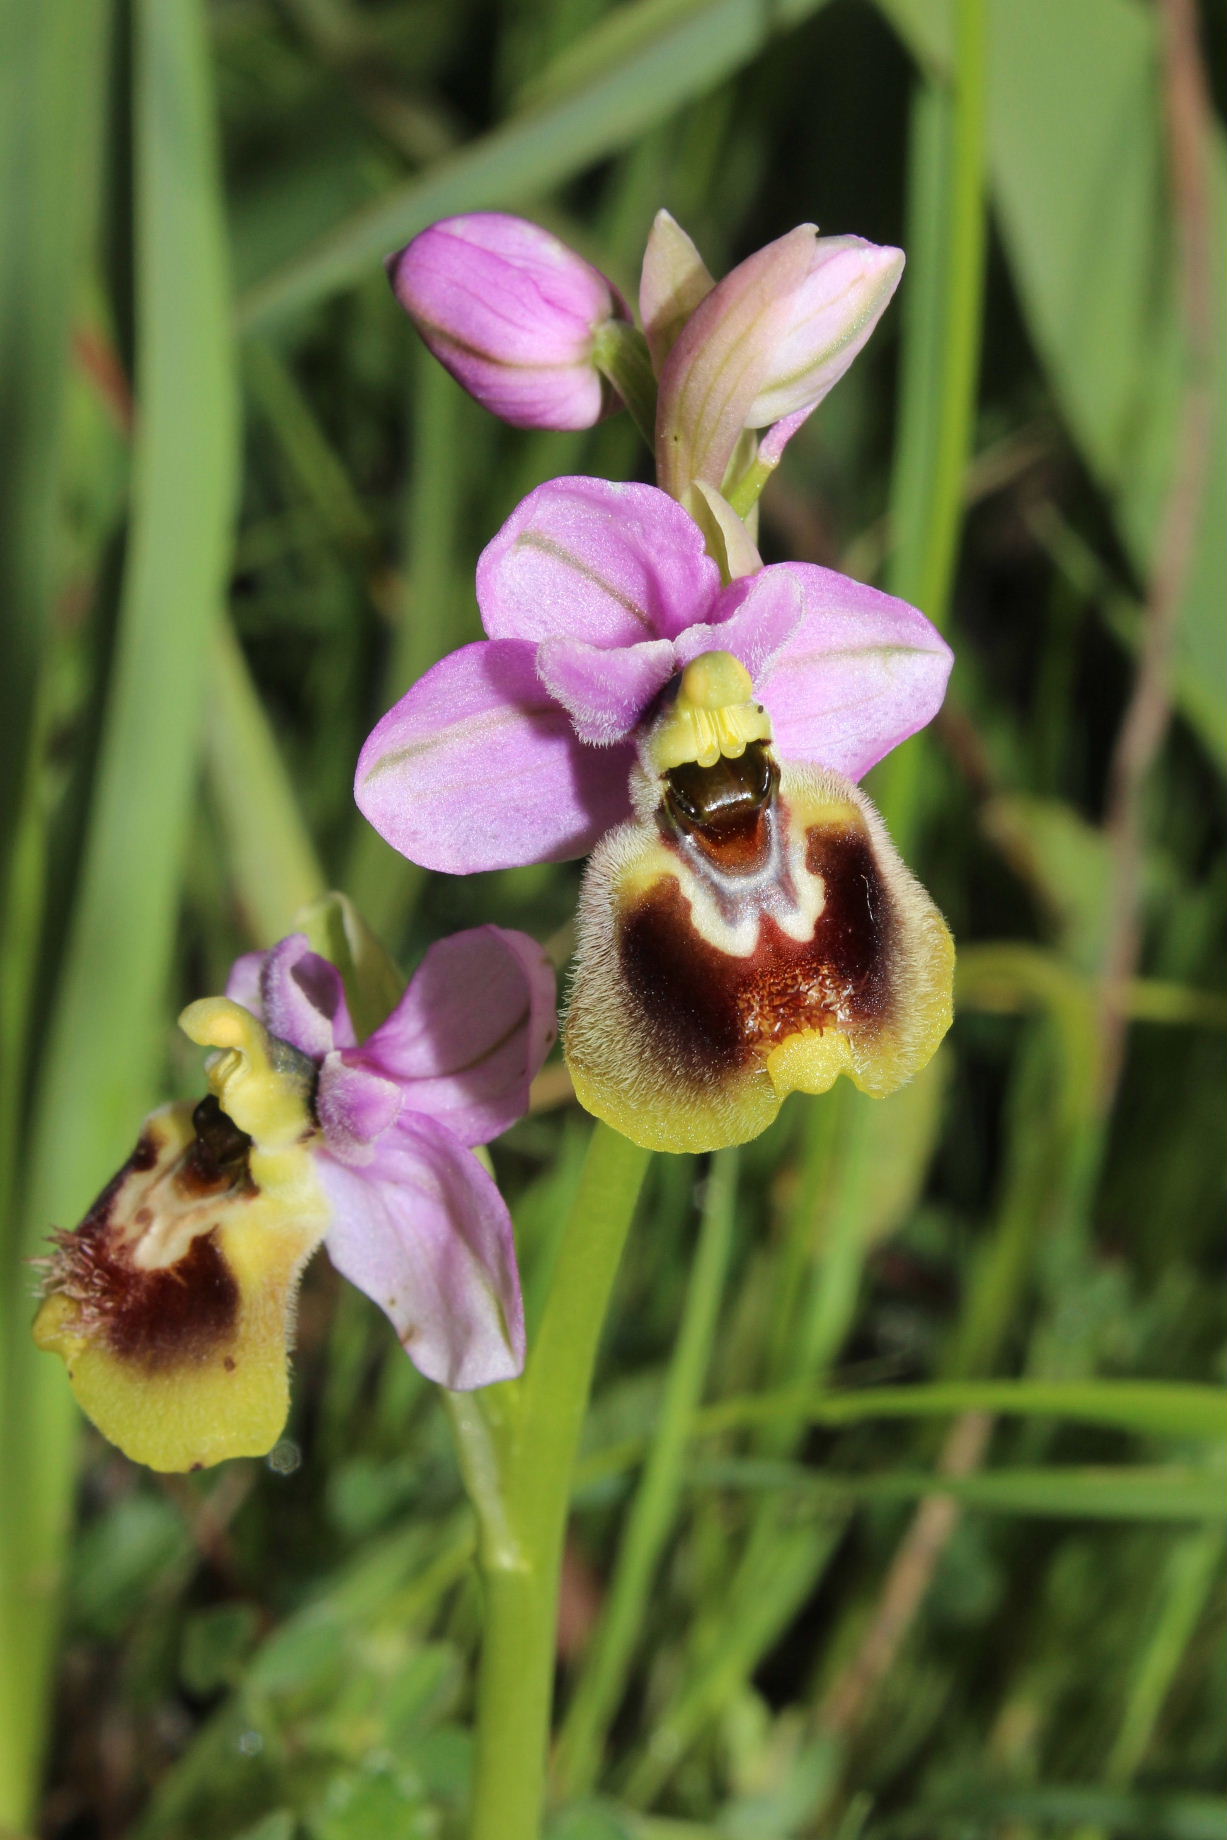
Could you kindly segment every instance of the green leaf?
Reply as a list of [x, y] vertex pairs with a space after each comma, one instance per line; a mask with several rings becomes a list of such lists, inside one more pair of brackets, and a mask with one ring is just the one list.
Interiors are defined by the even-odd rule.
[[[993, 0], [990, 36], [989, 156], [992, 199], [1026, 318], [1074, 438], [1114, 505], [1118, 527], [1137, 570], [1145, 578], [1153, 564], [1156, 535], [1174, 469], [1174, 440], [1189, 360], [1177, 305], [1170, 186], [1166, 168], [1156, 11], [1128, 0]], [[1185, 594], [1175, 659], [1176, 685], [1183, 708], [1220, 764], [1227, 760], [1227, 559], [1221, 506], [1227, 496], [1227, 418], [1219, 410], [1211, 472]], [[949, 71], [953, 50], [949, 0], [880, 0], [883, 9], [923, 64]], [[1211, 150], [1211, 227], [1217, 295], [1215, 325], [1227, 316], [1223, 250], [1227, 237], [1227, 148], [1217, 127]], [[1219, 338], [1214, 389], [1221, 406], [1227, 381], [1227, 348]]]
[[[463, 211], [518, 206], [629, 143], [685, 103], [705, 93], [760, 52], [773, 30], [796, 24], [823, 5], [825, 0], [785, 0], [768, 14], [755, 0], [638, 1], [618, 13], [617, 54], [596, 60], [577, 47], [568, 60], [570, 68], [595, 66], [579, 88], [568, 87], [542, 107], [513, 118], [410, 182], [353, 215], [281, 269], [253, 286], [240, 305], [245, 328], [266, 328], [374, 271], [383, 258], [434, 220]], [[606, 27], [594, 28], [603, 45]]]
[[[181, 863], [194, 800], [210, 633], [224, 597], [237, 478], [237, 414], [223, 216], [213, 118], [209, 59], [200, 0], [140, 0], [136, 10], [135, 94], [137, 211], [138, 399], [131, 533], [119, 626], [64, 969], [54, 1000], [37, 1103], [26, 1210], [28, 1254], [39, 1251], [49, 1226], [72, 1226], [128, 1151], [151, 1096], [166, 1035], [163, 1006], [178, 909]], [[14, 1338], [11, 1382], [23, 1401], [20, 1417], [10, 1416], [6, 1482], [22, 1516], [8, 1512], [0, 1651], [24, 1655], [19, 1704], [0, 1727], [34, 1756], [69, 1503], [71, 1463], [77, 1420], [63, 1370], [21, 1338]]]

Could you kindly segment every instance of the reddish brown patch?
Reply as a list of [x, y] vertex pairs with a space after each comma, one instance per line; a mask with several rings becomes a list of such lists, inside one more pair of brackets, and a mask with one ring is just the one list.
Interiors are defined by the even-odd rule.
[[661, 820], [667, 835], [670, 828], [686, 834], [717, 871], [726, 875], [751, 874], [765, 867], [772, 842], [768, 811], [779, 784], [779, 770], [764, 744], [752, 743], [737, 759], [722, 758], [709, 768], [687, 763], [668, 771]]
[[807, 868], [824, 876], [827, 899], [808, 942], [791, 939], [771, 917], [762, 917], [756, 951], [744, 958], [722, 953], [694, 931], [689, 906], [676, 879], [666, 878], [625, 912], [620, 933], [620, 956], [626, 983], [657, 1057], [693, 1081], [713, 1084], [746, 1067], [790, 1034], [821, 1029], [837, 1019], [841, 1027], [871, 1026], [885, 1018], [890, 1002], [889, 951], [893, 926], [889, 896], [876, 868], [868, 836], [852, 826], [835, 830], [812, 828], [807, 837]]
[[82, 1327], [92, 1326], [115, 1354], [152, 1372], [201, 1362], [232, 1337], [238, 1316], [239, 1294], [236, 1281], [219, 1250], [216, 1228], [191, 1240], [187, 1253], [173, 1267], [145, 1271], [133, 1265], [129, 1249], [114, 1231], [75, 1237], [72, 1242], [72, 1281], [69, 1292], [82, 1307]]
[[765, 866], [770, 848], [770, 827], [767, 812], [762, 810], [720, 825], [695, 826], [689, 833], [702, 853], [717, 871], [725, 875], [752, 874]]
[[144, 1172], [152, 1168], [157, 1161], [158, 1151], [155, 1138], [149, 1131], [145, 1131], [140, 1137], [129, 1161], [127, 1169]]
[[[239, 1289], [218, 1247], [216, 1227], [193, 1238], [184, 1256], [174, 1266], [147, 1271], [134, 1263], [124, 1201], [125, 1185], [150, 1171], [158, 1161], [158, 1145], [151, 1133], [144, 1134], [127, 1163], [95, 1200], [75, 1233], [57, 1234], [57, 1250], [50, 1261], [46, 1289], [72, 1299], [81, 1333], [97, 1334], [116, 1354], [153, 1370], [199, 1362], [231, 1337], [238, 1317]], [[170, 1188], [188, 1205], [210, 1195], [220, 1200], [255, 1193], [246, 1162], [251, 1140], [237, 1129], [210, 1095], [194, 1111], [195, 1139], [184, 1153]], [[146, 1230], [154, 1221], [154, 1206], [143, 1201], [131, 1216], [133, 1226]]]

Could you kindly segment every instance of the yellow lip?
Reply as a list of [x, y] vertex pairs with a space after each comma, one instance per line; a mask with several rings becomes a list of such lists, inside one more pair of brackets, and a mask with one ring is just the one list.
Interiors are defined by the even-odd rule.
[[862, 1090], [880, 1097], [895, 1090], [929, 1061], [950, 1023], [954, 948], [940, 913], [901, 861], [869, 799], [847, 780], [820, 769], [784, 767], [752, 850], [730, 851], [652, 822], [635, 821], [608, 835], [590, 860], [580, 901], [577, 954], [563, 1035], [576, 1093], [587, 1108], [648, 1148], [696, 1152], [749, 1140], [768, 1126], [789, 1091], [823, 1092], [844, 1072]]

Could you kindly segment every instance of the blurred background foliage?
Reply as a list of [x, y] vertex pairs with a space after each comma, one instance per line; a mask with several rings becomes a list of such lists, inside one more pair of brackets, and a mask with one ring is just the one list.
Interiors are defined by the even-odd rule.
[[[1224, 218], [1223, 13], [1125, 0], [683, 0], [8, 0], [2, 27], [0, 658], [0, 1185], [6, 1220], [0, 1298], [0, 1824], [62, 1840], [407, 1840], [462, 1832], [479, 1608], [469, 1520], [439, 1405], [374, 1312], [317, 1260], [302, 1293], [292, 1424], [271, 1459], [188, 1479], [141, 1474], [80, 1425], [59, 1367], [30, 1347], [31, 1255], [84, 1211], [154, 1100], [200, 1087], [198, 1059], [171, 1027], [179, 1003], [220, 987], [234, 953], [277, 938], [322, 887], [344, 887], [407, 966], [439, 933], [495, 917], [566, 951], [578, 866], [431, 879], [393, 857], [353, 811], [351, 765], [371, 721], [438, 655], [476, 636], [475, 556], [521, 495], [555, 473], [644, 474], [628, 417], [575, 437], [519, 434], [488, 420], [424, 355], [390, 297], [379, 259], [440, 214], [508, 206], [551, 225], [633, 293], [646, 228], [663, 204], [692, 232], [715, 273], [803, 219], [907, 247], [904, 287], [869, 349], [793, 445], [764, 502], [764, 553], [829, 563], [908, 593], [948, 627], [960, 660], [942, 720], [879, 773], [876, 791], [961, 943], [959, 1019], [935, 1066], [894, 1100], [792, 1099], [774, 1130], [735, 1159], [656, 1159], [606, 1335], [569, 1545], [562, 1614], [554, 1840], [1044, 1840], [1218, 1840], [1223, 1831], [1224, 1516], [1222, 1206], [1227, 645], [1221, 340]], [[532, 1314], [578, 1169], [587, 1127], [548, 1068], [537, 1109], [493, 1150], [516, 1216]]]

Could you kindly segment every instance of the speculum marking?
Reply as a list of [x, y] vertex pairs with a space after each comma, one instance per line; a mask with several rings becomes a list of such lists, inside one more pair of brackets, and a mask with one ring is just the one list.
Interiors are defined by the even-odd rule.
[[846, 1030], [877, 1027], [890, 1007], [891, 902], [874, 860], [869, 838], [858, 825], [810, 828], [806, 835], [806, 869], [824, 880], [825, 900], [808, 940], [792, 939], [768, 913], [760, 915], [756, 948], [745, 958], [720, 951], [697, 931], [679, 878], [666, 877], [626, 907], [620, 931], [620, 952], [625, 983], [657, 1056], [693, 1080], [708, 1084], [745, 1069], [790, 1035], [838, 1026]]

